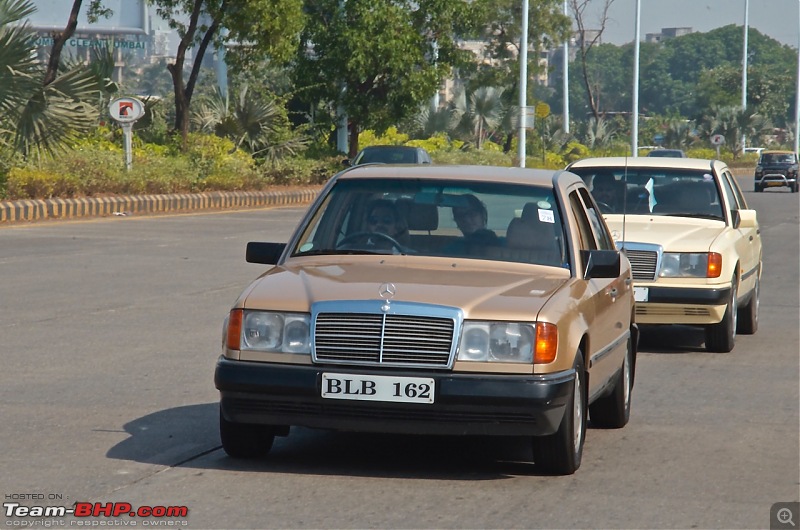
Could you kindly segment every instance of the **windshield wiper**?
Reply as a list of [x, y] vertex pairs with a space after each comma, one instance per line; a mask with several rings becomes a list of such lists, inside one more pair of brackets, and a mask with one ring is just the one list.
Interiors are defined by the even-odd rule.
[[361, 249], [319, 249], [317, 250], [310, 250], [310, 251], [294, 253], [292, 257], [324, 255], [384, 255], [388, 253]]
[[677, 217], [700, 218], [705, 219], [718, 220], [722, 221], [723, 219], [721, 216], [713, 214], [693, 213], [685, 212], [680, 213], [669, 213], [663, 214], [664, 216]]

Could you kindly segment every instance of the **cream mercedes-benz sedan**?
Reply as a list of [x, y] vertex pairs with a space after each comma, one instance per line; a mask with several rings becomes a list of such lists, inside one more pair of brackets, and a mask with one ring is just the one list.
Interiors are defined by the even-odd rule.
[[614, 245], [611, 235], [582, 179], [568, 172], [496, 167], [372, 165], [349, 168], [333, 177], [307, 212], [288, 243], [250, 242], [246, 259], [269, 267], [242, 292], [224, 323], [222, 353], [216, 366], [215, 383], [221, 394], [220, 433], [224, 450], [232, 457], [257, 457], [268, 453], [276, 435], [287, 435], [291, 426], [382, 433], [530, 436], [536, 466], [550, 473], [571, 474], [580, 466], [588, 419], [596, 427], [621, 428], [629, 421], [638, 334], [633, 318], [634, 302], [630, 262]]
[[569, 170], [579, 175], [589, 184], [619, 247], [626, 253], [632, 265], [636, 300], [636, 321], [640, 324], [676, 324], [697, 325], [705, 327], [706, 349], [712, 352], [728, 352], [733, 349], [737, 333], [754, 334], [758, 326], [760, 279], [762, 271], [762, 246], [756, 211], [749, 208], [733, 174], [723, 162], [717, 160], [653, 158], [596, 158], [581, 160], [570, 165]]

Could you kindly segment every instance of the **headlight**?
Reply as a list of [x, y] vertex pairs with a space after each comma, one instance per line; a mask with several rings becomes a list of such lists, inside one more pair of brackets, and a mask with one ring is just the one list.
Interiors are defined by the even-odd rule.
[[505, 322], [465, 322], [462, 329], [458, 360], [467, 361], [531, 363], [533, 361], [534, 329], [532, 324]]
[[759, 174], [763, 171], [763, 167], [759, 165], [757, 167], [756, 165], [755, 171], [758, 175]]
[[228, 320], [227, 341], [227, 348], [237, 350], [253, 350], [273, 352], [295, 353], [310, 354], [310, 315], [298, 313], [284, 313], [233, 309]]
[[664, 253], [662, 259], [662, 264], [659, 276], [666, 278], [715, 278], [720, 276], [722, 267], [722, 256], [717, 253], [709, 252], [711, 253]]

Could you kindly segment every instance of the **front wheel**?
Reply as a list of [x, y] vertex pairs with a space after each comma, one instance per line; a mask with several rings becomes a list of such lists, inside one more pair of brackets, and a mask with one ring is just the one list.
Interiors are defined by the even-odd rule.
[[585, 436], [586, 426], [586, 382], [582, 354], [579, 350], [574, 366], [575, 373], [573, 389], [565, 408], [565, 412], [558, 430], [553, 434], [545, 436], [534, 437], [532, 443], [534, 460], [537, 467], [548, 473], [562, 475], [571, 475], [580, 467]]
[[707, 326], [705, 331], [706, 339], [706, 349], [711, 352], [726, 353], [731, 351], [734, 348], [736, 332], [738, 311], [737, 310], [737, 278], [733, 276], [731, 283], [730, 297], [724, 314], [721, 322]]
[[632, 367], [633, 347], [629, 338], [626, 353], [612, 392], [608, 395], [597, 400], [589, 406], [589, 410], [592, 426], [604, 428], [623, 428], [628, 422], [630, 417], [631, 395], [633, 378]]
[[757, 192], [762, 192], [764, 188], [757, 184], [755, 184], [754, 187], [754, 191]]
[[756, 274], [755, 284], [752, 291], [751, 297], [747, 304], [739, 310], [737, 324], [737, 333], [746, 334], [746, 335], [755, 334], [758, 328], [758, 320], [760, 300], [760, 278]]
[[223, 449], [230, 457], [246, 459], [266, 456], [271, 449], [274, 441], [275, 429], [271, 426], [237, 423], [226, 420], [220, 409], [219, 419], [220, 435]]

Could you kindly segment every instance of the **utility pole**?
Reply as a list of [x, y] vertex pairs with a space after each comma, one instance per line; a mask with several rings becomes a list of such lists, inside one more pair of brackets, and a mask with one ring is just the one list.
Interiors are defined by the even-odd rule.
[[639, 85], [639, 59], [640, 37], [641, 0], [636, 0], [635, 29], [634, 52], [634, 66], [633, 77], [634, 81], [633, 92], [633, 106], [632, 111], [633, 117], [631, 143], [633, 157], [638, 156], [638, 122], [639, 118], [638, 111]]
[[519, 159], [519, 167], [525, 168], [526, 148], [527, 106], [527, 60], [528, 38], [528, 20], [529, 4], [528, 0], [523, 0], [522, 7], [522, 21], [520, 49], [519, 58], [520, 58], [519, 113], [518, 153]]
[[[564, 133], [570, 133], [569, 112], [569, 44], [570, 36], [565, 41], [563, 47], [563, 129]], [[568, 16], [568, 0], [564, 0], [563, 7], [564, 15]]]
[[[745, 0], [744, 27], [743, 54], [742, 89], [741, 99], [742, 103], [742, 111], [745, 112], [747, 105], [747, 76], [748, 54], [748, 39], [749, 17], [749, 0]], [[744, 154], [744, 149], [746, 146], [746, 137], [744, 129], [742, 132], [741, 143], [742, 154]]]

